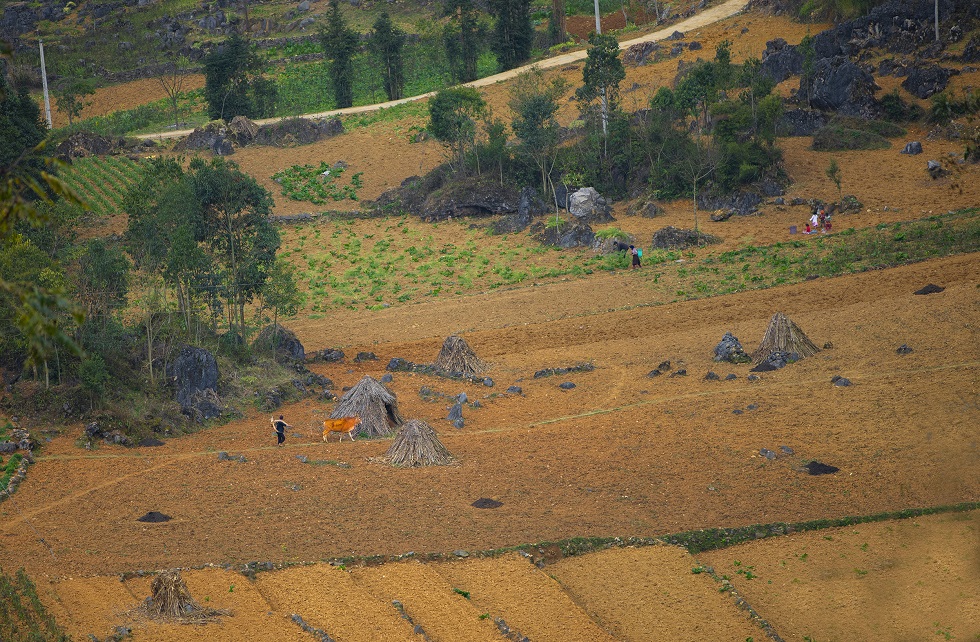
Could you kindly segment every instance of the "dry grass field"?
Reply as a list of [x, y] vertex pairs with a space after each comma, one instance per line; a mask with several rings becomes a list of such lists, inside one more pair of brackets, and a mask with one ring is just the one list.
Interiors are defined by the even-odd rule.
[[[341, 363], [309, 365], [341, 389], [369, 375], [380, 379], [392, 357], [431, 364], [448, 334], [460, 333], [490, 367], [493, 387], [413, 373], [395, 373], [390, 384], [403, 417], [427, 421], [459, 463], [454, 466], [399, 470], [379, 463], [391, 440], [322, 441], [317, 429], [333, 403], [310, 399], [282, 408], [294, 429], [277, 449], [265, 414], [255, 413], [152, 448], [77, 448], [78, 425], [47, 442], [12, 500], [0, 503], [0, 567], [26, 569], [52, 613], [76, 640], [111, 635], [117, 626], [132, 627], [133, 640], [311, 640], [299, 621], [339, 642], [424, 639], [449, 641], [505, 639], [501, 626], [532, 641], [764, 640], [762, 619], [785, 641], [980, 640], [980, 512], [974, 510], [794, 533], [700, 553], [669, 545], [616, 547], [571, 557], [549, 542], [585, 537], [652, 538], [691, 530], [825, 519], [973, 502], [980, 500], [980, 343], [980, 257], [971, 253], [832, 277], [778, 276], [776, 264], [745, 257], [745, 277], [730, 277], [723, 255], [782, 245], [817, 252], [834, 238], [789, 236], [808, 214], [807, 208], [767, 205], [760, 215], [702, 225], [722, 243], [667, 257], [636, 271], [604, 269], [588, 251], [543, 251], [527, 236], [492, 237], [463, 220], [430, 225], [403, 217], [349, 221], [325, 217], [283, 229], [284, 252], [298, 265], [311, 298], [299, 316], [286, 322], [310, 351], [339, 346], [349, 357]], [[898, 140], [891, 149], [829, 154], [810, 151], [808, 139], [781, 140], [787, 170], [794, 180], [786, 197], [834, 199], [837, 191], [823, 173], [831, 156], [841, 163], [844, 193], [859, 196], [864, 210], [835, 219], [837, 233], [885, 232], [906, 221], [980, 205], [980, 171], [970, 166], [956, 191], [948, 179], [930, 180], [923, 161], [961, 148], [914, 131], [906, 138], [923, 140], [925, 156], [900, 156]], [[360, 128], [328, 141], [296, 149], [247, 148], [232, 158], [275, 194], [277, 215], [312, 210], [277, 193], [271, 174], [291, 164], [342, 160], [364, 175], [364, 199], [442, 162], [436, 143], [408, 143], [412, 118]], [[777, 310], [789, 315], [822, 351], [785, 368], [749, 379], [749, 366], [715, 363], [712, 349], [728, 330], [751, 352]], [[153, 571], [180, 566], [197, 602], [232, 612], [205, 626], [149, 622], [133, 610], [149, 593]], [[758, 53], [775, 34], [797, 42], [807, 29], [784, 19], [748, 12], [696, 33], [707, 51], [728, 37], [737, 60]], [[692, 204], [679, 200], [656, 220], [626, 216], [626, 203], [615, 204], [616, 225], [647, 247], [652, 233], [667, 224], [691, 228]], [[357, 283], [380, 241], [394, 266], [372, 298], [328, 281]], [[672, 77], [678, 63], [669, 61], [628, 71], [639, 104]], [[439, 282], [411, 267], [411, 248], [462, 256]], [[446, 419], [452, 395], [468, 394], [462, 430]], [[594, 370], [537, 379], [535, 371], [583, 363]], [[810, 476], [803, 467], [814, 460], [840, 468], [835, 474]], [[520, 280], [492, 270], [498, 260], [525, 267]], [[687, 376], [647, 376], [664, 361]], [[506, 104], [506, 85], [485, 92], [495, 107]], [[150, 510], [172, 516], [165, 524], [135, 521]], [[250, 561], [275, 567], [250, 577], [238, 572]], [[912, 293], [930, 282], [946, 289], [926, 297]], [[472, 507], [482, 497], [503, 503], [493, 510]], [[481, 552], [533, 543], [537, 545], [491, 556]], [[379, 360], [353, 362], [359, 351], [373, 351]], [[245, 462], [219, 459], [218, 452], [244, 456]], [[831, 384], [836, 375], [850, 379], [849, 388]], [[976, 82], [975, 73], [958, 76], [957, 83]], [[121, 230], [123, 216], [103, 224]], [[581, 68], [555, 71], [580, 78]]]

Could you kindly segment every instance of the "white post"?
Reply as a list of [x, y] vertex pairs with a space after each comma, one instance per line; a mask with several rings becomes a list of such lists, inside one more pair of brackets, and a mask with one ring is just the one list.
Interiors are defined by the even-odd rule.
[[44, 103], [46, 119], [49, 130], [52, 128], [52, 120], [49, 95], [48, 88], [44, 55], [43, 42], [39, 36], [40, 63], [42, 79]]
[[[604, 139], [608, 136], [607, 128], [608, 118], [608, 105], [606, 96], [605, 87], [600, 88], [602, 108], [601, 116]], [[596, 35], [601, 35], [601, 24], [600, 17], [599, 0], [594, 0], [594, 4], [596, 31]]]

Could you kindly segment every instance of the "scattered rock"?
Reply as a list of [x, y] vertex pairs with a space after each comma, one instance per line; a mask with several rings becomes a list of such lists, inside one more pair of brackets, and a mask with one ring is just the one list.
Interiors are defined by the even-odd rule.
[[762, 372], [778, 370], [793, 362], [797, 361], [799, 357], [797, 354], [778, 351], [773, 351], [762, 361], [758, 365], [751, 369], [751, 372]]
[[717, 362], [726, 361], [732, 363], [747, 363], [751, 362], [751, 358], [744, 351], [738, 339], [730, 332], [726, 332], [714, 350], [714, 360]]
[[681, 32], [675, 30], [671, 35], [666, 38], [668, 40], [674, 41], [683, 39], [685, 35]]
[[381, 376], [380, 381], [382, 383], [389, 383], [393, 381], [393, 377], [391, 373], [386, 373]]
[[705, 375], [704, 380], [709, 381], [716, 381], [720, 380], [720, 376], [715, 373], [716, 372], [710, 371]]
[[839, 375], [835, 375], [831, 380], [834, 385], [838, 387], [847, 387], [852, 385], [851, 381], [848, 379]]
[[930, 176], [934, 180], [948, 175], [948, 171], [944, 169], [941, 163], [935, 160], [929, 160], [927, 163], [927, 171]]
[[471, 506], [482, 509], [493, 509], [498, 508], [503, 505], [503, 503], [489, 498], [480, 498], [472, 503]]
[[915, 155], [923, 153], [921, 142], [917, 141], [914, 141], [907, 143], [900, 153], [910, 155]]
[[914, 350], [906, 344], [902, 344], [896, 351], [897, 354], [902, 355], [911, 354]]
[[678, 377], [687, 376], [687, 372], [686, 369], [679, 369], [672, 373], [671, 372], [670, 378]]
[[646, 64], [651, 56], [654, 56], [661, 48], [661, 44], [654, 42], [645, 42], [632, 45], [623, 53], [623, 64], [629, 66], [640, 66]]
[[753, 403], [754, 404], [749, 404], [747, 407], [748, 410], [753, 411], [757, 409], [758, 409], [758, 405]]
[[469, 557], [469, 553], [467, 551], [463, 550], [455, 550], [454, 552], [453, 550], [453, 555], [458, 556], [456, 557], [464, 558]]
[[651, 218], [663, 215], [665, 213], [661, 207], [651, 198], [644, 198], [638, 200], [629, 206], [627, 210], [627, 216], [634, 216], [638, 215], [645, 218]]
[[762, 55], [761, 72], [770, 76], [774, 82], [778, 84], [788, 78], [802, 73], [804, 58], [803, 53], [796, 47], [787, 45], [786, 39], [777, 38], [766, 42], [766, 47]]
[[489, 377], [485, 377], [482, 382], [485, 387], [494, 387], [494, 381]]
[[378, 357], [372, 352], [358, 352], [354, 360], [356, 362], [377, 361]]
[[801, 109], [785, 110], [780, 117], [777, 129], [781, 136], [811, 136], [829, 122], [828, 116], [819, 110]]
[[742, 410], [740, 409], [736, 409], [732, 411], [732, 414], [739, 415], [740, 415], [744, 414]]
[[452, 406], [448, 414], [448, 421], [455, 422], [462, 419], [462, 403], [458, 402]]
[[511, 394], [524, 395], [521, 387], [516, 385], [512, 385], [507, 388], [506, 392]]
[[808, 94], [810, 106], [821, 110], [836, 112], [842, 115], [867, 117], [877, 115], [879, 108], [874, 95], [879, 88], [870, 73], [843, 56], [818, 59], [814, 64], [812, 83], [808, 88], [805, 84], [805, 78], [801, 78], [800, 89], [801, 95]]
[[772, 460], [776, 458], [776, 453], [770, 450], [765, 448], [761, 448], [759, 452], [761, 456], [765, 457], [767, 459]]
[[791, 455], [795, 454], [795, 452], [793, 448], [783, 445], [781, 447], [780, 445], [780, 450], [783, 454], [787, 455]]
[[733, 373], [729, 373], [731, 374], [726, 375], [725, 380], [733, 380], [737, 379], [737, 375]]
[[561, 389], [566, 390], [574, 389], [576, 386], [576, 384], [572, 382], [569, 381], [561, 383], [558, 387]]
[[539, 222], [532, 226], [532, 232], [535, 238], [543, 244], [556, 246], [566, 249], [577, 247], [591, 247], [595, 240], [595, 234], [588, 223], [576, 218], [572, 221], [555, 226], [546, 226]]
[[461, 418], [454, 421], [453, 424], [456, 429], [463, 429], [465, 424], [464, 419]]
[[751, 382], [758, 381], [761, 379], [758, 375], [752, 374], [750, 374], [747, 378], [747, 380]]
[[913, 294], [918, 295], [926, 295], [943, 292], [945, 288], [934, 284], [929, 284], [914, 292]]
[[165, 445], [165, 442], [155, 438], [151, 437], [147, 437], [139, 441], [137, 445], [141, 447], [156, 447]]

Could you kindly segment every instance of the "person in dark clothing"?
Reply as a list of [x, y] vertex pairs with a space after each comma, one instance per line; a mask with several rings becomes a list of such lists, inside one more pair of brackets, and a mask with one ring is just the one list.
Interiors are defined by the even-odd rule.
[[280, 415], [278, 420], [274, 419], [272, 421], [277, 438], [277, 444], [279, 447], [283, 446], [285, 439], [285, 430], [292, 427], [284, 421], [283, 415]]

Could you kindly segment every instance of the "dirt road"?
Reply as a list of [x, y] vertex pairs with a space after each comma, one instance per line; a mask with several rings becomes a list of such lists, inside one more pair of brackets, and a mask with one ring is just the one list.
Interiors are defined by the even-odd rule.
[[[620, 43], [620, 48], [624, 50], [635, 44], [664, 40], [676, 31], [684, 32], [700, 28], [739, 13], [747, 6], [747, 0], [729, 0], [706, 10], [669, 27]], [[586, 59], [587, 50], [582, 49], [479, 79], [463, 86], [477, 88], [492, 85], [512, 78], [535, 67], [542, 69], [554, 68]], [[423, 94], [392, 101], [313, 113], [302, 115], [308, 118], [324, 118], [369, 112], [427, 99], [437, 92], [429, 92]], [[187, 129], [136, 136], [139, 138], [161, 140], [179, 138], [189, 135], [194, 130]], [[281, 116], [254, 121], [261, 126], [279, 121]]]

